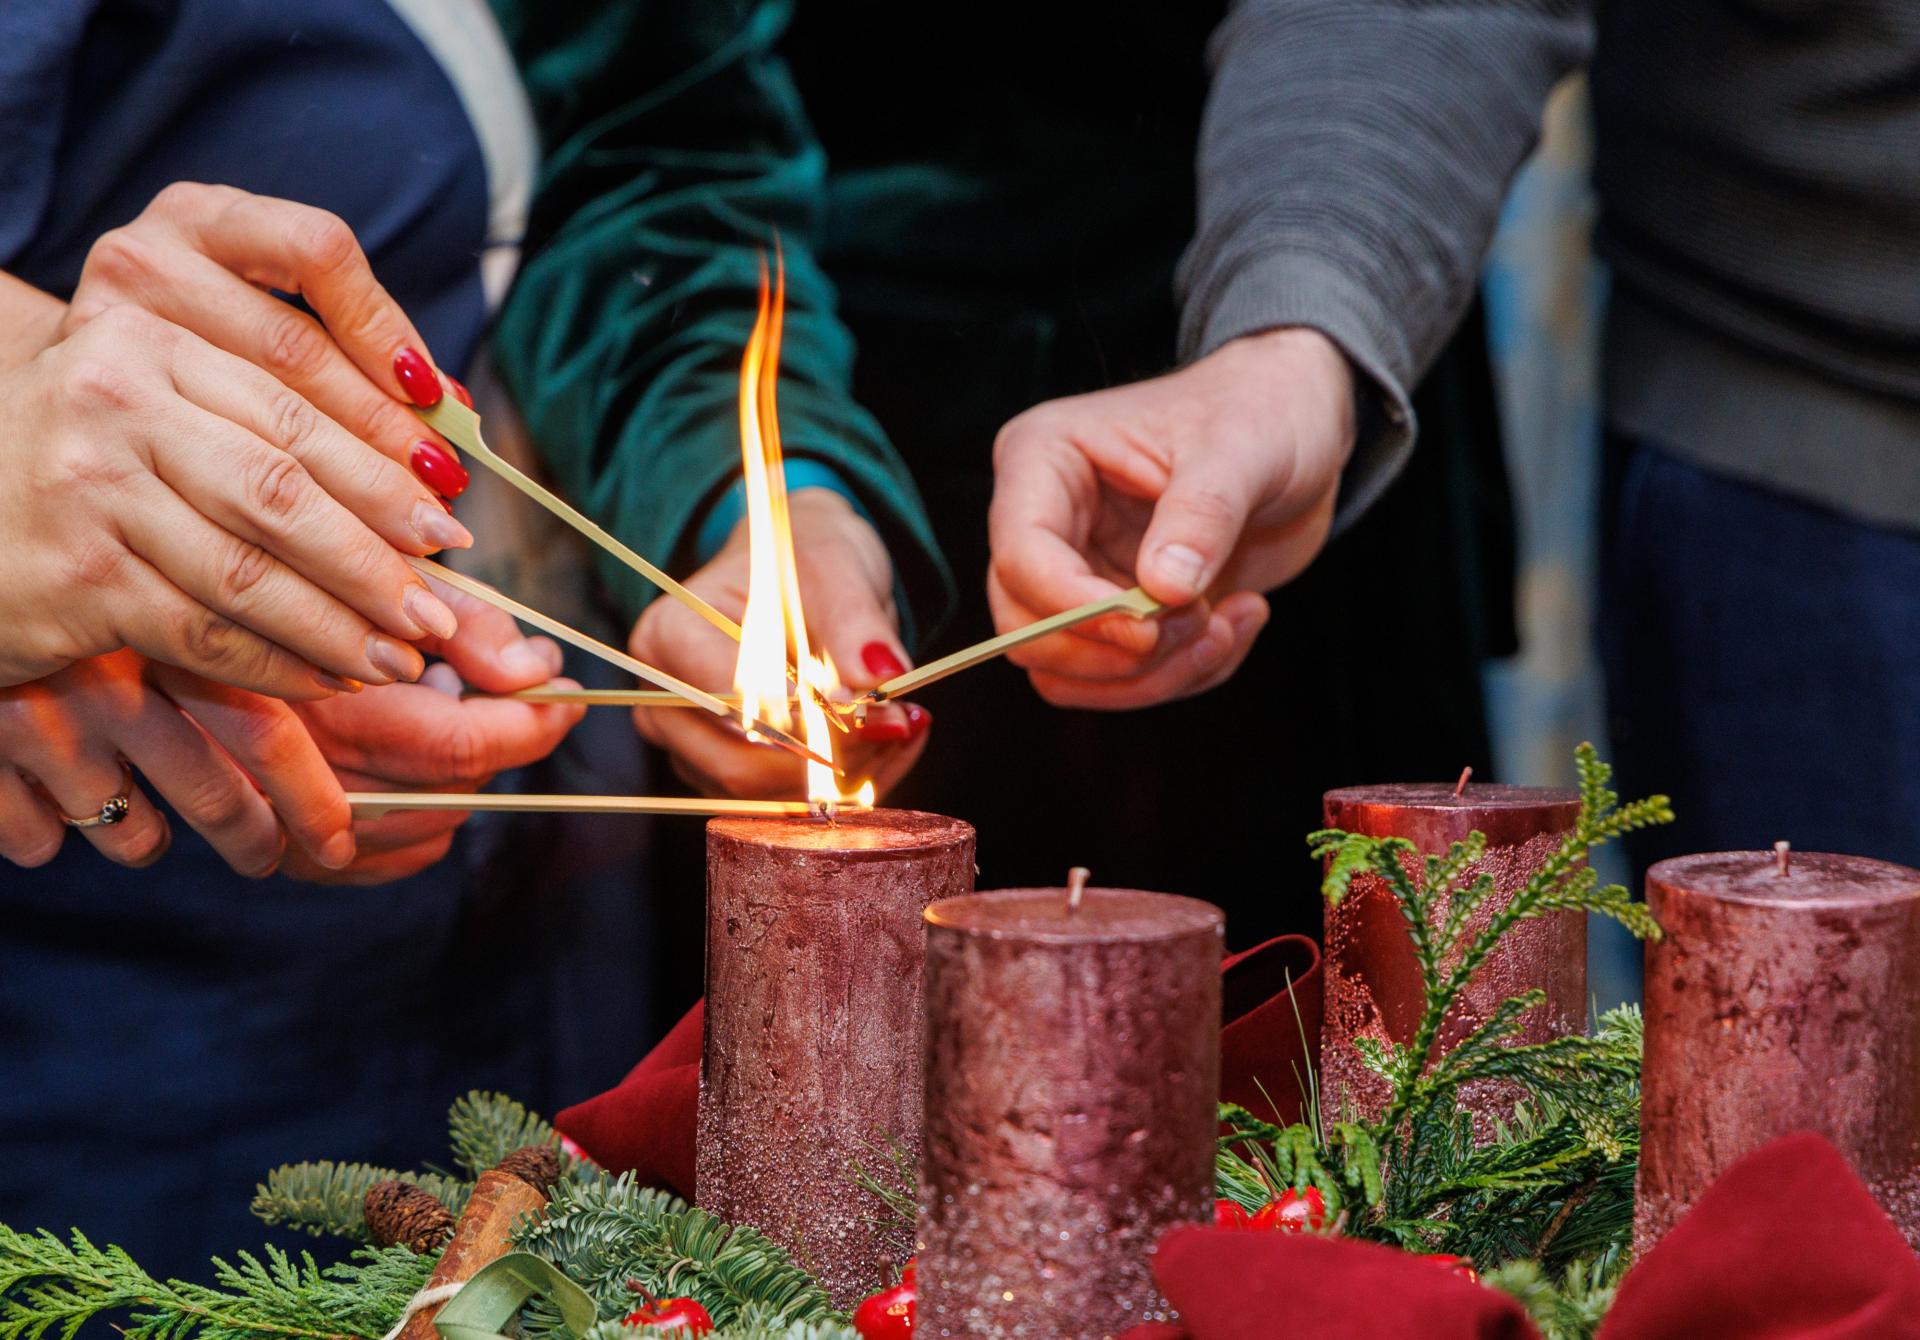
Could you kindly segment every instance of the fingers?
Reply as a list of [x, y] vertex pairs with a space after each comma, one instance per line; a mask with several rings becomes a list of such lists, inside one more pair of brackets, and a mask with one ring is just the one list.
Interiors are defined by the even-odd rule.
[[[331, 766], [381, 778], [385, 783], [413, 789], [456, 790], [482, 782], [501, 771], [530, 763], [549, 754], [587, 709], [577, 704], [540, 704], [501, 699], [458, 699], [423, 685], [397, 685], [307, 705], [299, 709]], [[568, 680], [556, 680], [555, 688], [579, 687]]]
[[386, 393], [422, 407], [437, 403], [444, 391], [425, 354], [426, 346], [407, 316], [377, 280], [351, 229], [335, 215], [306, 205], [238, 191], [187, 184], [169, 188], [153, 205], [210, 259], [257, 285], [304, 297], [338, 343], [366, 377]]
[[458, 632], [450, 639], [428, 638], [418, 644], [424, 651], [445, 657], [445, 663], [460, 680], [487, 693], [509, 693], [542, 684], [561, 673], [564, 659], [560, 647], [547, 637], [525, 637], [516, 621], [505, 612], [435, 581], [431, 587], [454, 611], [459, 623]]
[[1058, 706], [1102, 710], [1127, 710], [1190, 697], [1217, 686], [1239, 668], [1269, 616], [1265, 598], [1252, 593], [1238, 593], [1222, 603], [1209, 620], [1205, 632], [1176, 653], [1132, 679], [1096, 681], [1045, 670], [1031, 672], [1032, 683], [1045, 699]]
[[[350, 607], [302, 579], [292, 568], [252, 542], [220, 528], [152, 477], [137, 477], [127, 486], [137, 494], [137, 505], [125, 509], [124, 536], [132, 552], [167, 574], [193, 602], [258, 637], [338, 677], [377, 685], [417, 678], [425, 666], [419, 652], [408, 643], [376, 629]], [[254, 689], [248, 677], [224, 673], [213, 677]], [[213, 673], [198, 663], [160, 657], [203, 673]], [[408, 584], [425, 592], [416, 577]]]
[[[291, 515], [297, 502], [310, 514], [298, 516], [315, 530], [324, 525], [332, 542], [343, 545], [338, 563], [362, 565], [370, 578], [394, 579], [400, 569], [397, 555], [382, 564], [378, 541], [418, 555], [471, 544], [472, 537], [440, 504], [435, 494], [408, 469], [372, 450], [270, 374], [191, 335], [176, 342], [172, 367], [174, 384], [185, 399], [245, 430], [256, 441], [277, 452], [234, 463], [233, 468], [276, 469], [269, 481], [290, 496], [271, 493], [245, 500], [256, 505], [278, 502]], [[228, 431], [217, 452], [201, 452], [222, 462], [240, 452], [242, 438]], [[317, 483], [321, 497], [308, 502], [304, 497]], [[296, 473], [285, 458], [299, 465]]]
[[136, 868], [148, 866], [164, 855], [172, 839], [166, 820], [134, 782], [118, 758], [87, 743], [75, 748], [73, 740], [48, 738], [40, 750], [28, 750], [23, 757], [31, 779], [57, 811], [76, 820], [97, 815], [110, 798], [124, 794], [129, 804], [124, 818], [119, 823], [96, 825], [76, 830], [101, 853], [117, 863]]
[[18, 866], [29, 868], [40, 866], [52, 860], [62, 846], [66, 831], [53, 807], [10, 766], [0, 765], [0, 857]]
[[1253, 476], [1261, 473], [1261, 462], [1242, 453], [1224, 449], [1185, 452], [1177, 458], [1169, 481], [1156, 506], [1140, 546], [1136, 569], [1141, 585], [1157, 599], [1169, 604], [1182, 604], [1200, 597], [1232, 556], [1251, 511], [1263, 494], [1264, 484]]
[[1009, 603], [1027, 616], [1023, 621], [1050, 615], [1112, 594], [1121, 584], [1096, 570], [1089, 551], [1100, 508], [1100, 481], [1091, 461], [1066, 437], [1054, 416], [1031, 411], [1007, 424], [995, 446], [995, 486], [988, 519], [993, 575]]
[[[355, 856], [351, 814], [341, 786], [297, 715], [281, 702], [237, 690], [163, 664], [148, 663], [146, 677], [179, 711], [173, 714], [211, 753], [217, 743], [227, 769], [217, 777], [207, 768], [191, 783], [170, 790], [159, 768], [139, 764], [170, 803], [244, 875], [272, 868], [264, 856], [270, 844], [277, 861], [288, 837], [324, 868], [343, 869]], [[271, 806], [264, 828], [257, 812]]]

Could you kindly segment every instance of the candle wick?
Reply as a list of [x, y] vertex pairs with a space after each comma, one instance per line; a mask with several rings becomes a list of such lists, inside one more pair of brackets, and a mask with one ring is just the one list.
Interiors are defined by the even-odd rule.
[[1082, 902], [1086, 885], [1091, 876], [1090, 870], [1085, 867], [1074, 867], [1069, 872], [1067, 886], [1067, 906], [1069, 913], [1077, 912]]
[[1781, 840], [1773, 844], [1776, 861], [1777, 876], [1784, 877], [1790, 875], [1790, 859], [1791, 849], [1789, 841]]
[[1461, 771], [1453, 793], [1455, 799], [1463, 796], [1466, 787], [1474, 771], [1471, 766], [1467, 766]]

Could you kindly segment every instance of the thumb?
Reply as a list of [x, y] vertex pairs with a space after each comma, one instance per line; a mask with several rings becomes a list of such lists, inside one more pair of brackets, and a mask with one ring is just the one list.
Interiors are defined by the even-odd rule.
[[1167, 485], [1156, 504], [1136, 558], [1136, 577], [1152, 597], [1170, 605], [1186, 604], [1200, 597], [1222, 570], [1235, 549], [1253, 506], [1255, 489], [1242, 464], [1228, 452], [1202, 450], [1178, 457]]

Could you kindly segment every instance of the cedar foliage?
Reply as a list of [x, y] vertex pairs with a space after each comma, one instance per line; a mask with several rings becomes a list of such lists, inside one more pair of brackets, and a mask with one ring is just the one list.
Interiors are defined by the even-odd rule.
[[[1362, 873], [1383, 881], [1404, 918], [1424, 987], [1424, 1011], [1410, 1045], [1359, 1042], [1363, 1062], [1388, 1083], [1389, 1099], [1378, 1121], [1322, 1113], [1309, 1079], [1307, 1121], [1281, 1129], [1229, 1105], [1217, 1167], [1218, 1193], [1252, 1209], [1286, 1188], [1318, 1187], [1338, 1232], [1422, 1252], [1449, 1252], [1468, 1257], [1483, 1269], [1517, 1261], [1488, 1277], [1555, 1320], [1555, 1337], [1581, 1337], [1579, 1316], [1599, 1314], [1627, 1255], [1638, 1139], [1641, 1021], [1637, 1008], [1604, 1014], [1595, 1033], [1518, 1046], [1511, 1041], [1544, 994], [1534, 990], [1507, 1000], [1445, 1056], [1430, 1055], [1443, 1021], [1505, 934], [1522, 921], [1569, 909], [1610, 917], [1641, 939], [1658, 937], [1658, 925], [1621, 885], [1602, 885], [1586, 861], [1592, 850], [1633, 830], [1672, 820], [1670, 804], [1662, 795], [1622, 805], [1607, 785], [1612, 772], [1585, 743], [1575, 753], [1582, 807], [1574, 827], [1528, 882], [1476, 932], [1469, 924], [1494, 893], [1491, 875], [1467, 876], [1485, 851], [1485, 835], [1475, 832], [1442, 855], [1422, 856], [1408, 841], [1327, 830], [1309, 836], [1311, 853], [1327, 862], [1323, 892], [1336, 905]], [[1489, 1143], [1476, 1145], [1471, 1119], [1457, 1107], [1462, 1086], [1487, 1079], [1509, 1080], [1526, 1094]]]

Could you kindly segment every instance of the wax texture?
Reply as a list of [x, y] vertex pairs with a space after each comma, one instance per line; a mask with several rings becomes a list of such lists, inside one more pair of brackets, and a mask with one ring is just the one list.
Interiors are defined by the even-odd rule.
[[1704, 854], [1659, 862], [1647, 874], [1647, 900], [1665, 935], [1646, 947], [1642, 1136], [1636, 1200], [1635, 1249], [1647, 1252], [1731, 1163], [1778, 1137], [1809, 1130], [1831, 1140], [1916, 1250], [1920, 1250], [1920, 871], [1872, 860], [1816, 853], [1793, 853], [1784, 877], [1774, 852]]
[[[1344, 900], [1325, 911], [1325, 996], [1319, 1078], [1323, 1120], [1379, 1117], [1389, 1096], [1385, 1080], [1365, 1067], [1354, 1044], [1360, 1038], [1407, 1044], [1416, 1033], [1425, 1002], [1420, 975], [1399, 903], [1377, 875], [1355, 877]], [[1484, 871], [1494, 877], [1495, 892], [1468, 920], [1469, 929], [1483, 929], [1549, 857], [1579, 817], [1578, 793], [1569, 790], [1498, 785], [1400, 784], [1346, 788], [1326, 793], [1324, 811], [1327, 826], [1376, 837], [1404, 837], [1423, 855], [1439, 855], [1477, 829], [1487, 837], [1486, 851], [1461, 883]], [[1515, 925], [1467, 987], [1441, 1027], [1435, 1051], [1445, 1052], [1482, 1023], [1502, 1001], [1536, 987], [1546, 993], [1546, 1002], [1527, 1014], [1515, 1042], [1534, 1043], [1584, 1030], [1587, 1011], [1585, 918], [1580, 912], [1562, 912]], [[1519, 1090], [1505, 1081], [1475, 1081], [1460, 1096], [1483, 1139], [1491, 1134], [1493, 1120], [1509, 1115]], [[1438, 925], [1448, 914], [1447, 900], [1437, 900], [1430, 919]]]
[[925, 906], [972, 889], [975, 833], [965, 822], [917, 812], [882, 810], [843, 817], [834, 825], [807, 819], [716, 819], [708, 827], [707, 989], [699, 1101], [695, 1180], [698, 1204], [727, 1220], [762, 1229], [820, 1279], [836, 1306], [846, 1309], [887, 1283], [912, 1250], [912, 1232], [854, 1180], [855, 1165], [887, 1171], [890, 1145], [919, 1157], [923, 1106], [921, 1070]]
[[1087, 889], [1078, 912], [1067, 912], [1065, 890], [1009, 890], [938, 904], [928, 910], [926, 1146], [922, 1161], [916, 1336], [932, 1338], [1094, 1340], [1170, 1314], [1151, 1276], [1151, 1252], [1166, 1227], [1211, 1220], [1220, 1020], [1221, 913], [1197, 900], [1125, 890]]

